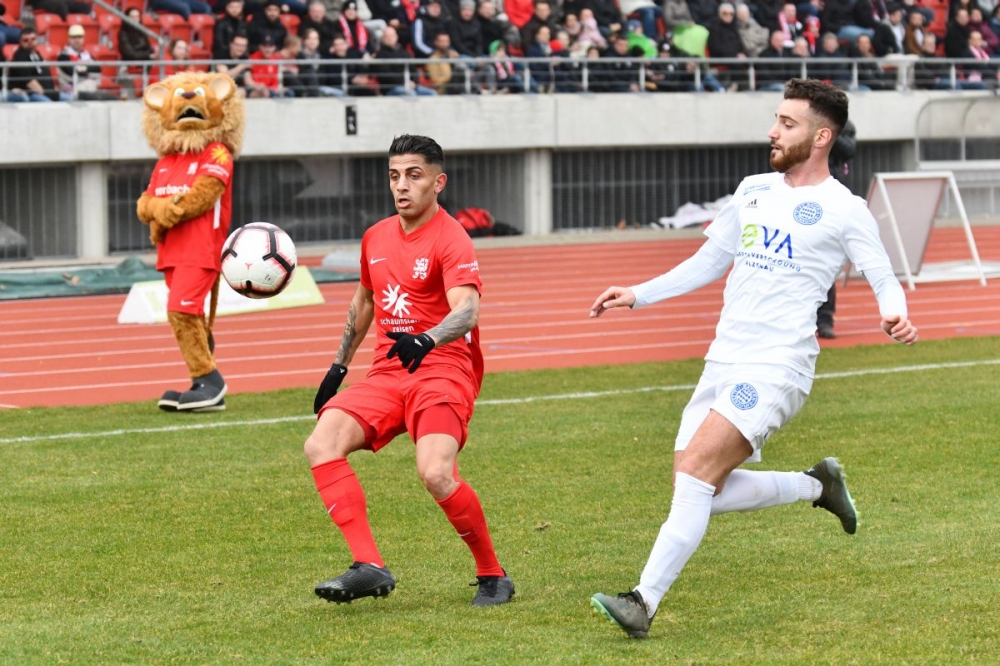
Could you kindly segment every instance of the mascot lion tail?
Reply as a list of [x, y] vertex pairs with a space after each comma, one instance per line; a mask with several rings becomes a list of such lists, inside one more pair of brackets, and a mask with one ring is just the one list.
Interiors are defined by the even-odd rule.
[[219, 294], [221, 275], [217, 278], [212, 288], [210, 306], [206, 326], [208, 337], [209, 350], [214, 354], [215, 343], [213, 333]]

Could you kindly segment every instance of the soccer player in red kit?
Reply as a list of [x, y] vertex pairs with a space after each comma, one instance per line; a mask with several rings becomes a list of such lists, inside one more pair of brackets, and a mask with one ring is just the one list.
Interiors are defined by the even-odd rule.
[[[346, 457], [365, 447], [375, 452], [406, 431], [415, 443], [417, 471], [423, 483], [471, 551], [476, 563], [478, 591], [471, 604], [487, 606], [509, 602], [515, 588], [497, 558], [477, 494], [458, 474], [457, 455], [466, 441], [468, 426], [483, 379], [483, 361], [477, 329], [481, 283], [474, 247], [466, 231], [436, 202], [447, 181], [442, 148], [429, 137], [404, 135], [394, 138], [389, 150], [389, 184], [398, 213], [369, 228], [362, 239], [360, 283], [350, 305], [345, 328], [335, 361], [319, 388], [313, 407], [319, 419], [304, 448], [318, 490], [327, 511], [348, 542], [354, 562], [344, 574], [316, 585], [315, 594], [331, 602], [349, 602], [359, 597], [388, 595], [396, 584], [378, 549], [368, 521], [365, 495]], [[366, 379], [337, 394], [348, 366], [373, 322], [377, 328], [375, 359]]]

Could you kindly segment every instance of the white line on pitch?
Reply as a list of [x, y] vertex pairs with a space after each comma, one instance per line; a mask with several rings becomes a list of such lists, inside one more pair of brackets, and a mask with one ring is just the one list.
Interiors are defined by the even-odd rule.
[[[314, 420], [313, 414], [289, 417], [219, 422], [135, 429], [123, 429], [95, 432], [75, 432], [41, 436], [30, 436], [10, 438], [0, 438], [0, 444], [25, 443], [71, 439], [94, 438], [153, 433], [175, 432], [235, 426], [242, 427]], [[532, 403], [542, 401], [583, 399], [654, 392], [666, 392], [694, 389], [692, 383], [666, 386], [559, 394], [515, 398], [478, 400], [476, 406], [491, 406]], [[816, 374], [816, 379], [830, 379], [882, 374], [887, 374], [990, 365], [1000, 365], [1000, 359], [986, 359], [986, 360], [929, 364], [825, 373]]]

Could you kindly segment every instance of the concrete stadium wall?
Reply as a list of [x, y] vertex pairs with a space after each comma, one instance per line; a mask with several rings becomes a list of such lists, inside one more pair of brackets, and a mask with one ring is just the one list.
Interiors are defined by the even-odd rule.
[[[434, 136], [447, 151], [489, 151], [494, 150], [750, 144], [764, 142], [780, 93], [741, 93], [737, 94], [651, 94], [463, 96], [459, 97], [272, 100], [247, 100], [248, 128], [243, 155], [250, 157], [384, 154], [394, 134], [413, 133]], [[0, 105], [0, 165], [81, 163], [154, 158], [140, 131], [140, 101]], [[884, 92], [851, 94], [851, 115], [859, 129], [860, 141], [912, 140], [920, 111], [928, 101], [945, 98], [985, 96], [981, 93], [914, 91], [903, 93]], [[346, 134], [346, 107], [357, 107], [357, 135]]]

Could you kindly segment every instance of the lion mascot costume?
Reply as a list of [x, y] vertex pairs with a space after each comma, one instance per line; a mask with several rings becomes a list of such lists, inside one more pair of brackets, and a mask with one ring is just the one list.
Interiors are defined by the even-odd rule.
[[[235, 83], [228, 75], [185, 72], [150, 85], [144, 93], [143, 133], [159, 157], [148, 186], [137, 202], [137, 217], [150, 228], [150, 239], [157, 247], [156, 269], [163, 272], [169, 292], [167, 307], [168, 319], [193, 383], [187, 391], [166, 390], [157, 406], [167, 411], [205, 412], [223, 410], [227, 386], [215, 363], [212, 331], [221, 271], [220, 253], [230, 230], [233, 164], [241, 149], [246, 115]], [[207, 319], [204, 305], [209, 292], [212, 296]]]

